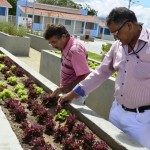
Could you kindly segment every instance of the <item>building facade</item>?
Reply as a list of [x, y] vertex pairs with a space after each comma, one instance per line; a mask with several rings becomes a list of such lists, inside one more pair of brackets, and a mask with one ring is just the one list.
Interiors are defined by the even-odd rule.
[[0, 0], [0, 22], [7, 22], [8, 20], [8, 16], [9, 8], [13, 8], [12, 7], [7, 1], [8, 0]]
[[94, 16], [87, 15], [87, 10], [85, 10], [70, 8], [57, 6], [44, 4], [38, 3], [28, 2], [24, 0], [20, 0], [17, 4], [17, 10], [16, 23], [19, 25], [25, 25], [34, 30], [39, 31], [45, 30], [47, 24], [61, 24], [65, 26], [69, 32], [70, 34], [77, 35], [85, 35], [86, 28], [90, 30], [90, 36], [94, 37], [98, 37], [100, 38], [104, 36], [100, 35], [106, 33], [104, 32], [100, 32], [101, 28], [108, 28], [104, 25], [105, 26], [101, 26], [101, 21], [98, 17]]

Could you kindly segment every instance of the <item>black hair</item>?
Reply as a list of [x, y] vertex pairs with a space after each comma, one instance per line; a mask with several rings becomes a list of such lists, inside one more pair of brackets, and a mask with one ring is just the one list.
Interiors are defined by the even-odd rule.
[[53, 36], [56, 36], [58, 39], [62, 37], [63, 34], [65, 34], [68, 38], [70, 35], [66, 29], [63, 25], [58, 25], [52, 24], [50, 25], [48, 24], [43, 36], [45, 36], [43, 37], [47, 40]]
[[107, 26], [108, 26], [113, 22], [118, 25], [120, 25], [124, 22], [128, 20], [132, 22], [137, 23], [137, 19], [135, 13], [129, 9], [125, 7], [117, 7], [113, 9], [112, 10], [109, 14], [106, 19]]

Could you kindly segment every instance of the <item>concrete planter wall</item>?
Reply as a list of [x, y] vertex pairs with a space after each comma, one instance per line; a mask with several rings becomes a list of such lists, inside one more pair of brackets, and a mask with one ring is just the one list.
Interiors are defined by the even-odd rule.
[[24, 37], [12, 36], [2, 32], [0, 32], [0, 47], [4, 47], [6, 49], [11, 53], [16, 56], [29, 56], [30, 42], [30, 38], [28, 37]]
[[[111, 78], [107, 80], [102, 86], [98, 88], [87, 97], [85, 104], [93, 110], [99, 115], [106, 119], [108, 119], [110, 107], [111, 107], [112, 102], [114, 99], [113, 95], [114, 91], [114, 78]], [[40, 73], [48, 79], [57, 85], [59, 85], [60, 81], [60, 67], [61, 65], [60, 56], [57, 55], [53, 53], [46, 50], [43, 50], [41, 54], [40, 69]]]
[[47, 42], [43, 37], [31, 34], [27, 33], [26, 35], [31, 38], [31, 45], [30, 45], [32, 48], [37, 50], [41, 52], [41, 50], [45, 49], [48, 50], [57, 50], [55, 49], [51, 46], [48, 44], [48, 40]]
[[[120, 130], [107, 121], [102, 118], [98, 117], [95, 112], [94, 112], [90, 109], [84, 105], [80, 105], [82, 104], [78, 103], [78, 100], [74, 100], [74, 102], [69, 105], [68, 108], [71, 112], [76, 114], [80, 120], [86, 124], [90, 129], [102, 139], [107, 142], [108, 145], [114, 150], [146, 150], [146, 149], [142, 147], [127, 136]], [[13, 60], [13, 61], [24, 69], [28, 76], [32, 78], [35, 82], [37, 84], [42, 87], [45, 91], [49, 92], [50, 91], [54, 91], [57, 87], [56, 85], [47, 79], [37, 72], [32, 69], [28, 66], [19, 60], [14, 56], [4, 49], [0, 47], [0, 51], [5, 54]]]

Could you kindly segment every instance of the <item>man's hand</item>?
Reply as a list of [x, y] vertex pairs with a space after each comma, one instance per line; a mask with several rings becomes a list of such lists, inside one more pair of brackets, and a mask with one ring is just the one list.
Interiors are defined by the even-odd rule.
[[58, 96], [61, 92], [62, 94], [62, 87], [58, 87], [50, 96], [52, 98]]
[[69, 102], [75, 98], [78, 98], [79, 96], [79, 95], [72, 91], [68, 93], [59, 98], [58, 102], [60, 103], [61, 106], [64, 102]]

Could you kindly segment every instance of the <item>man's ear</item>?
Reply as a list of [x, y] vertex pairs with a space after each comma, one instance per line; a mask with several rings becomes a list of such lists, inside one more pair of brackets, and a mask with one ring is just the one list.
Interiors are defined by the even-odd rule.
[[62, 39], [64, 39], [66, 38], [66, 34], [62, 34], [61, 38], [62, 36]]
[[134, 24], [131, 22], [129, 22], [127, 23], [130, 30], [134, 28]]

